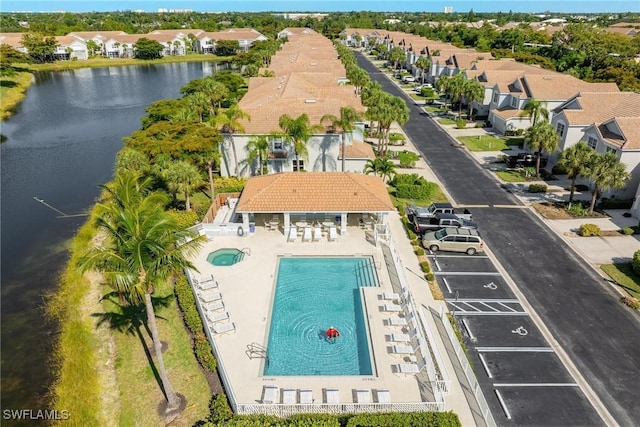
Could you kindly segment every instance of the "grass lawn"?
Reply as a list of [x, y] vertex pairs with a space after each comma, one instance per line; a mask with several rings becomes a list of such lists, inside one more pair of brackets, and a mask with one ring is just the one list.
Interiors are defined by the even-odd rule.
[[621, 288], [627, 292], [633, 297], [640, 298], [640, 278], [633, 271], [631, 267], [631, 263], [620, 263], [616, 264], [611, 264], [601, 265], [600, 268], [613, 280], [618, 283]]
[[[170, 284], [157, 286], [154, 299], [167, 301], [166, 306], [156, 306], [156, 315], [160, 339], [169, 345], [163, 354], [169, 378], [175, 391], [187, 398], [187, 407], [180, 419], [180, 425], [192, 425], [197, 421], [205, 418], [209, 413], [208, 405], [211, 397], [209, 386], [195, 358], [189, 338], [182, 320]], [[155, 375], [141, 341], [143, 339], [147, 349], [152, 350], [153, 346], [149, 333], [141, 326], [139, 335], [135, 329], [129, 333], [113, 331], [117, 349], [116, 368], [121, 409], [120, 418], [113, 423], [120, 425], [140, 425], [140, 420], [144, 420], [144, 425], [165, 425], [157, 411], [158, 405], [164, 398], [159, 382]], [[112, 313], [119, 312], [111, 302], [105, 301], [104, 305], [105, 311]]]
[[519, 171], [511, 170], [503, 170], [499, 171], [496, 171], [496, 173], [500, 179], [501, 179], [506, 182], [526, 182], [527, 180]]
[[56, 61], [52, 63], [38, 64], [26, 64], [25, 67], [35, 71], [64, 70], [71, 69], [104, 67], [115, 66], [138, 65], [171, 63], [180, 62], [225, 62], [230, 61], [233, 57], [220, 57], [212, 55], [195, 54], [186, 55], [166, 56], [158, 59], [148, 60], [144, 60], [132, 58], [122, 58], [112, 59], [99, 57], [86, 60], [68, 61]]
[[438, 123], [445, 125], [452, 125], [456, 124], [456, 121], [452, 119], [448, 118], [440, 118], [439, 120], [438, 118]]
[[474, 151], [501, 151], [504, 149], [508, 149], [509, 147], [505, 142], [505, 140], [492, 136], [488, 135], [482, 135], [478, 136], [464, 136], [456, 138], [463, 143], [469, 150]]
[[33, 77], [33, 74], [29, 72], [19, 72], [12, 76], [0, 76], [0, 98], [2, 101], [0, 104], [0, 120], [4, 120], [10, 117], [18, 103], [24, 98], [24, 93], [30, 85]]
[[508, 137], [506, 140], [506, 145], [508, 145], [510, 147], [515, 146], [519, 146], [524, 144], [525, 137]]
[[446, 108], [441, 106], [430, 105], [426, 105], [428, 106], [424, 107], [427, 112], [431, 113], [435, 113], [446, 112]]

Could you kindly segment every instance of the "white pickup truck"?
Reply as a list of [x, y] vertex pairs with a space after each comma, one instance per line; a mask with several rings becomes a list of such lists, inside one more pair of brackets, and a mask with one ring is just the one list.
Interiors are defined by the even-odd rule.
[[472, 214], [466, 209], [456, 209], [449, 203], [433, 203], [426, 207], [421, 207], [410, 205], [405, 208], [406, 213], [409, 221], [413, 222], [414, 217], [429, 218], [433, 218], [438, 213], [442, 213], [453, 214], [462, 219], [468, 220], [472, 220]]

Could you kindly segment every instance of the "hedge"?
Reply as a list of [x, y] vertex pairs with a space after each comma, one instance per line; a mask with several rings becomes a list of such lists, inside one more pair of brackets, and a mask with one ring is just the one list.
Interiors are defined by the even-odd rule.
[[409, 199], [413, 199], [422, 200], [431, 199], [435, 193], [437, 189], [437, 185], [434, 183], [427, 183], [426, 185], [422, 185], [400, 184], [396, 186], [396, 197]]
[[631, 265], [633, 271], [636, 275], [640, 276], [640, 250], [639, 250], [635, 252], [634, 252]]
[[396, 174], [393, 179], [388, 184], [396, 188], [399, 185], [428, 185], [429, 183], [424, 177], [414, 173], [410, 174]]
[[416, 165], [414, 164], [421, 158], [415, 153], [406, 151], [404, 152], [400, 152], [399, 151], [398, 156], [400, 160], [400, 167], [403, 168], [412, 168]]
[[547, 185], [543, 184], [530, 184], [529, 187], [528, 191], [531, 193], [545, 193], [547, 190]]
[[421, 262], [420, 265], [421, 268], [424, 273], [428, 273], [432, 270], [431, 269], [430, 265], [428, 261], [424, 261], [426, 262]]
[[179, 306], [183, 314], [183, 320], [193, 336], [193, 350], [196, 358], [203, 368], [215, 372], [217, 368], [217, 361], [212, 353], [210, 344], [205, 334], [201, 318], [196, 306], [195, 297], [189, 284], [184, 276], [180, 276], [176, 281], [174, 288], [174, 292]]
[[606, 198], [601, 198], [599, 205], [600, 209], [630, 209], [633, 204], [633, 199], [628, 199]]

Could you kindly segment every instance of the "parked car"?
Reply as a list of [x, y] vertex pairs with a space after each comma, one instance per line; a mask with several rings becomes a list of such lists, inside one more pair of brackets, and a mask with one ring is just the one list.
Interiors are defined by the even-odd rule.
[[409, 76], [404, 76], [402, 79], [403, 82], [407, 83], [411, 82], [415, 82], [415, 77], [408, 75]]
[[[516, 155], [509, 156], [505, 158], [505, 162], [509, 168], [526, 167], [535, 167], [536, 163], [539, 153], [537, 152], [535, 153], [520, 153]], [[548, 159], [543, 157], [540, 160], [540, 167], [543, 168], [547, 165]]]
[[469, 255], [484, 252], [484, 243], [477, 230], [464, 228], [444, 228], [438, 231], [425, 233], [422, 239], [423, 246], [433, 252], [442, 251], [463, 252]]
[[426, 217], [414, 216], [413, 223], [415, 232], [418, 234], [422, 234], [429, 231], [435, 231], [443, 228], [450, 227], [462, 228], [477, 229], [477, 224], [473, 221], [461, 218], [452, 213], [437, 213], [432, 217]]
[[471, 220], [472, 216], [469, 210], [465, 209], [456, 209], [449, 203], [433, 203], [427, 207], [422, 207], [410, 205], [405, 208], [405, 212], [410, 222], [413, 222], [415, 216], [427, 218], [432, 218], [438, 213], [448, 213], [453, 214], [462, 219]]
[[420, 93], [421, 92], [423, 88], [432, 88], [432, 85], [427, 83], [425, 84], [419, 85], [414, 88], [414, 91], [418, 93]]

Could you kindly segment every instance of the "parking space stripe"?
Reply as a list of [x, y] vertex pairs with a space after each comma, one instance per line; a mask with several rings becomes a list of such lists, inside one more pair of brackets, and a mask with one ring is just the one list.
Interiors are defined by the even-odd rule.
[[574, 383], [494, 383], [493, 386], [496, 387], [578, 387], [578, 384]]
[[511, 415], [507, 408], [505, 403], [499, 391], [495, 389], [495, 393], [502, 408], [505, 414], [506, 418], [510, 420], [511, 419]]
[[455, 316], [464, 316], [468, 315], [473, 316], [528, 316], [528, 313], [524, 312], [500, 312], [478, 311], [469, 311], [459, 310], [459, 312], [451, 313]]
[[473, 335], [469, 326], [466, 320], [467, 319], [462, 319], [462, 322], [464, 325], [470, 338], [473, 340], [477, 339], [473, 336]]
[[[467, 303], [472, 302], [485, 303], [483, 302], [498, 303], [519, 303], [519, 300], [515, 299], [488, 299], [466, 298], [460, 298], [455, 301], [461, 302], [465, 302]], [[444, 299], [448, 302], [452, 299]]]
[[494, 312], [498, 312], [499, 310], [489, 305], [484, 302], [478, 302], [481, 304], [494, 311]]
[[442, 279], [444, 284], [448, 291], [448, 293], [452, 293], [452, 291], [450, 287], [446, 278], [444, 278]]
[[481, 312], [481, 310], [471, 304], [467, 302], [462, 301], [458, 301], [474, 310], [476, 311], [474, 312]]
[[555, 351], [550, 347], [475, 347], [475, 350], [479, 352], [549, 352], [553, 353]]
[[[442, 271], [435, 272], [435, 275], [453, 275], [474, 276], [500, 276], [502, 275], [498, 272], [457, 272], [443, 271]], [[437, 267], [440, 268], [439, 267], [436, 262]]]
[[516, 312], [518, 311], [500, 302], [497, 303], [509, 310], [515, 312]]
[[[441, 271], [441, 269], [437, 260], [438, 259], [434, 257], [434, 263], [438, 271]], [[437, 271], [436, 274], [438, 274]]]
[[[427, 256], [435, 258], [459, 258], [470, 259], [470, 255], [450, 255], [436, 254], [432, 252], [428, 253], [427, 252]], [[490, 258], [486, 255], [483, 255], [477, 254], [472, 256], [472, 259], [481, 259]]]
[[494, 378], [489, 370], [488, 365], [487, 365], [483, 355], [479, 353], [479, 357], [484, 369], [486, 373], [489, 378]]

